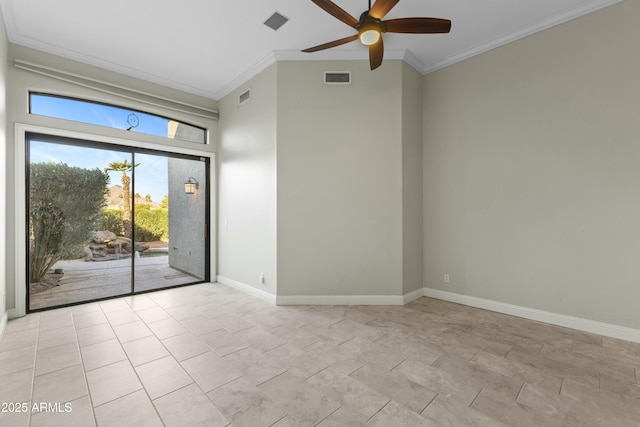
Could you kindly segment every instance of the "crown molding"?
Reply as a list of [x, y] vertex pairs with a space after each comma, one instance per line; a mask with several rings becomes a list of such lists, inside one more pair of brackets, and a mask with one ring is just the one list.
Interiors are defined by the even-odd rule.
[[252, 66], [247, 69], [238, 76], [230, 81], [213, 94], [213, 99], [220, 100], [238, 88], [276, 62], [276, 57], [275, 52], [271, 52]]

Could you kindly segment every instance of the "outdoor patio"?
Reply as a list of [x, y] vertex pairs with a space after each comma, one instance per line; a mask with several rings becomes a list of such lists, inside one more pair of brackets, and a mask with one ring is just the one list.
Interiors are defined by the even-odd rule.
[[[131, 292], [131, 273], [132, 267], [131, 258], [117, 260], [88, 262], [81, 260], [70, 260], [60, 261], [54, 265], [53, 269], [62, 269], [63, 273], [58, 286], [48, 287], [44, 291], [35, 284], [31, 284], [30, 301], [29, 305], [31, 310], [102, 298], [127, 294]], [[172, 268], [168, 263], [168, 255], [145, 257], [135, 259], [135, 292], [158, 289], [201, 281], [202, 279]]]

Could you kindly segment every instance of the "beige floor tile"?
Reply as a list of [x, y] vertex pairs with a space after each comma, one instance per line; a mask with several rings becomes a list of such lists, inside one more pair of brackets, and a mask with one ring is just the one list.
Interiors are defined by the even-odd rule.
[[319, 427], [373, 425], [389, 427], [415, 425], [496, 427], [501, 425], [566, 427], [635, 425], [640, 417], [640, 345], [423, 297], [406, 306], [277, 306], [219, 284], [202, 284], [42, 312], [9, 321], [0, 342], [0, 400], [17, 399], [27, 402], [70, 402], [78, 405], [73, 414], [0, 414], [0, 426], [59, 425], [93, 425], [92, 404], [99, 425], [179, 425], [198, 424], [283, 427], [313, 425]]
[[491, 418], [494, 418], [503, 423], [510, 426], [537, 427], [541, 426], [556, 427], [569, 427], [566, 421], [554, 414], [537, 410], [525, 404], [517, 403], [521, 401], [519, 397], [518, 402], [509, 395], [487, 389], [483, 389], [470, 408], [478, 411]]
[[47, 331], [40, 331], [38, 338], [37, 349], [40, 350], [46, 348], [64, 344], [75, 343], [77, 346], [78, 340], [75, 328], [71, 325]]
[[116, 338], [116, 336], [110, 324], [106, 323], [102, 323], [97, 325], [81, 329], [76, 331], [79, 345], [81, 348], [101, 342], [110, 340]]
[[28, 329], [39, 328], [40, 320], [40, 313], [35, 313], [19, 318], [8, 320], [4, 333], [9, 333], [28, 330]]
[[216, 317], [215, 320], [218, 323], [225, 329], [231, 333], [235, 333], [240, 331], [254, 327], [255, 325], [245, 320], [241, 317], [234, 314], [227, 314], [227, 315]]
[[114, 331], [119, 341], [124, 344], [124, 343], [142, 338], [153, 335], [153, 333], [147, 326], [144, 322], [140, 321], [136, 321], [134, 322], [117, 326], [113, 328]]
[[445, 355], [432, 364], [432, 367], [443, 371], [454, 377], [459, 381], [475, 387], [494, 390], [514, 400], [519, 392], [524, 381], [521, 379], [505, 375], [478, 364], [474, 364], [469, 361], [449, 355]]
[[158, 322], [147, 323], [147, 325], [159, 339], [163, 339], [188, 332], [188, 331], [181, 323], [176, 320], [172, 318], [156, 321]]
[[38, 350], [36, 353], [36, 361], [35, 376], [39, 375], [76, 365], [81, 363], [80, 353], [76, 342], [59, 345]]
[[158, 307], [156, 303], [146, 295], [134, 295], [136, 296], [124, 297], [123, 299], [131, 308], [137, 311], [152, 308]]
[[29, 427], [30, 421], [30, 412], [9, 412], [7, 413], [0, 413], [0, 427]]
[[342, 373], [348, 375], [365, 365], [367, 362], [348, 348], [343, 346], [336, 346], [323, 340], [303, 348], [303, 354], [310, 354], [312, 359], [316, 359], [321, 363], [325, 365], [321, 369], [330, 365], [333, 369], [337, 369]]
[[520, 380], [528, 383], [544, 385], [550, 392], [559, 393], [562, 381], [562, 377], [557, 375], [552, 375], [543, 370], [534, 368], [528, 365], [520, 363], [482, 351], [479, 351], [470, 361], [470, 365], [478, 365], [505, 376]]
[[390, 400], [390, 398], [379, 393], [360, 382], [348, 376], [334, 370], [327, 368], [312, 376], [305, 381], [307, 383], [323, 394], [339, 402], [341, 406], [350, 412], [355, 412], [363, 416], [365, 421], [370, 418], [383, 408]]
[[73, 321], [75, 326], [77, 330], [104, 323], [107, 323], [107, 319], [102, 311], [87, 312], [89, 313], [78, 314], [73, 316]]
[[162, 344], [167, 348], [177, 361], [182, 361], [207, 352], [211, 350], [210, 347], [192, 333], [188, 332], [183, 334], [178, 335], [162, 340]]
[[135, 391], [142, 389], [142, 385], [139, 380], [133, 368], [128, 360], [118, 362], [87, 372], [86, 376], [94, 407], [96, 407], [129, 394]]
[[110, 339], [112, 340], [104, 341], [99, 343], [84, 347], [81, 350], [84, 367], [87, 372], [108, 365], [121, 361], [126, 360], [127, 356], [122, 348], [120, 342], [116, 339]]
[[463, 426], [482, 427], [508, 427], [508, 425], [503, 423], [497, 419], [488, 416], [469, 407], [469, 404], [461, 404], [445, 398], [439, 395], [421, 414], [431, 425], [441, 427], [459, 427]]
[[108, 321], [112, 326], [116, 326], [125, 324], [137, 321], [141, 320], [140, 319], [134, 310], [125, 305], [126, 307], [125, 309], [116, 311], [108, 312], [106, 314]]
[[418, 361], [411, 359], [407, 359], [392, 371], [403, 374], [409, 379], [438, 394], [439, 398], [444, 398], [448, 400], [457, 402], [462, 406], [469, 406], [476, 397], [482, 388], [481, 385], [474, 385], [461, 380], [455, 376], [446, 371], [437, 369]]
[[214, 404], [207, 397], [197, 385], [191, 384], [159, 398], [153, 402], [164, 422], [167, 427], [187, 427], [192, 426], [223, 427], [229, 425], [229, 422]]
[[81, 365], [77, 365], [35, 377], [33, 387], [33, 402], [69, 402], [75, 400], [88, 394], [87, 385], [84, 371]]
[[170, 316], [165, 310], [160, 307], [156, 306], [156, 307], [147, 308], [143, 309], [136, 309], [136, 312], [141, 319], [146, 323], [151, 323], [170, 318]]
[[224, 357], [224, 359], [232, 365], [254, 384], [261, 384], [287, 371], [287, 367], [283, 360], [276, 357], [267, 357], [259, 351], [251, 348], [245, 348]]
[[399, 373], [392, 373], [380, 368], [369, 365], [364, 366], [349, 376], [381, 394], [403, 405], [408, 407], [417, 413], [421, 413], [431, 401], [435, 398], [437, 394], [410, 380], [405, 376]]
[[620, 425], [624, 425], [623, 422], [632, 425], [640, 420], [640, 399], [629, 396], [623, 396], [569, 379], [565, 379], [562, 386], [561, 395], [562, 398], [566, 397], [572, 400], [573, 407], [578, 414], [583, 413], [588, 414], [581, 419], [598, 420], [605, 424], [609, 420], [619, 420]]
[[120, 299], [114, 299], [98, 303], [105, 314], [129, 309], [128, 305], [124, 299], [118, 298]]
[[321, 422], [316, 427], [342, 427], [346, 426], [353, 427], [363, 427], [367, 426], [367, 418], [356, 412], [353, 412], [348, 409], [342, 407], [337, 410], [328, 416]]
[[[381, 345], [376, 342], [371, 342], [364, 338], [359, 337], [350, 340], [338, 346], [344, 351], [351, 352], [354, 356], [376, 365], [389, 371], [400, 364], [407, 359], [407, 353], [402, 348], [398, 347], [393, 348], [388, 346]], [[438, 358], [432, 358], [431, 362]]]
[[55, 407], [53, 412], [43, 411], [32, 413], [31, 418], [31, 427], [58, 427], [81, 426], [91, 427], [96, 426], [94, 415], [89, 396], [85, 396], [69, 402], [54, 402], [60, 405]]
[[0, 339], [0, 352], [3, 352], [17, 349], [25, 347], [31, 347], [36, 345], [38, 340], [38, 329], [34, 328], [21, 331], [3, 333]]
[[34, 374], [34, 368], [29, 368], [27, 369], [0, 376], [0, 403], [17, 402], [31, 401], [32, 385]]
[[431, 425], [427, 420], [412, 410], [394, 401], [391, 401], [368, 421], [367, 426], [382, 427], [396, 426], [411, 427], [425, 427]]
[[208, 397], [217, 406], [227, 419], [231, 421], [234, 427], [249, 427], [270, 426], [287, 415], [285, 411], [277, 405], [255, 386], [250, 382], [243, 378], [239, 378], [208, 393]]
[[216, 388], [242, 376], [241, 372], [236, 369], [229, 363], [213, 352], [210, 351], [181, 362], [181, 365], [196, 382], [205, 393], [210, 391]]
[[182, 321], [203, 315], [200, 312], [200, 306], [195, 307], [187, 306], [180, 306], [167, 308], [164, 310], [169, 314], [175, 319], [179, 321]]
[[286, 324], [284, 325], [269, 329], [270, 333], [286, 341], [288, 344], [296, 347], [302, 349], [318, 342], [323, 341], [321, 338], [309, 331], [298, 328], [294, 328]]
[[193, 379], [189, 376], [175, 359], [171, 355], [139, 366], [138, 365], [135, 369], [149, 395], [152, 400], [174, 391], [187, 385], [192, 383]]
[[128, 358], [134, 367], [170, 355], [170, 354], [163, 344], [154, 336], [150, 336], [137, 340], [128, 342], [122, 345]]
[[338, 402], [323, 395], [316, 390], [311, 386], [305, 383], [298, 378], [288, 373], [284, 373], [257, 387], [270, 398], [274, 402], [284, 409], [291, 417], [301, 425], [315, 425], [321, 421], [340, 407]]
[[95, 416], [100, 427], [118, 427], [122, 426], [151, 427], [163, 427], [163, 424], [156, 410], [144, 390], [139, 390], [132, 393], [111, 401], [95, 408]]
[[246, 343], [251, 347], [262, 352], [266, 352], [282, 345], [286, 344], [286, 342], [280, 338], [258, 327], [252, 327], [235, 333], [234, 335], [242, 341]]
[[200, 338], [222, 357], [248, 347], [248, 345], [232, 334], [224, 329], [222, 329], [200, 336]]
[[600, 377], [598, 373], [592, 370], [570, 363], [536, 355], [529, 354], [529, 353], [514, 349], [507, 355], [506, 359], [522, 364], [526, 365], [531, 368], [541, 370], [549, 374], [559, 376], [565, 378], [576, 378], [584, 382], [599, 386], [600, 381]]
[[28, 369], [33, 368], [35, 363], [36, 348], [35, 344], [32, 346], [19, 348], [0, 352], [0, 376], [3, 376], [7, 374]]
[[286, 417], [280, 420], [271, 426], [272, 427], [298, 427], [301, 425], [295, 421], [292, 417], [288, 416], [286, 416]]
[[70, 326], [74, 324], [75, 319], [72, 318], [72, 314], [70, 310], [64, 309], [63, 311], [55, 310], [51, 312], [45, 312], [41, 314], [39, 326], [39, 331], [45, 331], [59, 328], [65, 326]]
[[197, 316], [181, 320], [182, 325], [185, 327], [195, 335], [197, 336], [202, 335], [218, 330], [222, 329], [222, 326], [214, 320], [207, 317], [203, 315], [197, 315]]
[[94, 302], [96, 303], [88, 303], [74, 306], [70, 308], [73, 315], [75, 315], [87, 313], [92, 312], [101, 311], [101, 308], [98, 302]]

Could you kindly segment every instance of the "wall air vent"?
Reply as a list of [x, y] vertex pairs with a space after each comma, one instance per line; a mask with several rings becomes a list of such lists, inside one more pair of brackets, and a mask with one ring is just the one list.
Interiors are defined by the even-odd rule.
[[289, 19], [277, 12], [274, 13], [274, 14], [267, 19], [264, 23], [266, 26], [274, 30], [274, 31], [278, 30], [281, 26], [285, 24]]
[[351, 71], [339, 71], [341, 72], [333, 71], [326, 71], [324, 74], [324, 84], [351, 84]]
[[238, 104], [240, 105], [250, 100], [251, 96], [250, 89], [247, 89], [247, 90], [243, 92], [240, 94], [238, 100], [239, 98]]

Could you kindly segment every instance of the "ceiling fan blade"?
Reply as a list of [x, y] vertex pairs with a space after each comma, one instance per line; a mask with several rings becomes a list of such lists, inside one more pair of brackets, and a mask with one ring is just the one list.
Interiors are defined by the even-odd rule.
[[376, 19], [382, 19], [400, 0], [376, 0], [369, 12], [369, 16]]
[[369, 50], [370, 66], [371, 70], [378, 68], [382, 63], [384, 51], [383, 39], [381, 37], [378, 42], [374, 44], [369, 46]]
[[406, 18], [394, 19], [383, 21], [384, 28], [386, 32], [397, 33], [416, 33], [420, 34], [439, 33], [446, 33], [450, 32], [451, 26], [451, 21], [446, 19], [432, 18], [423, 18], [417, 17], [415, 18]]
[[355, 28], [359, 21], [337, 5], [330, 0], [313, 0], [311, 1], [320, 7], [328, 13], [344, 23], [354, 28]]
[[334, 47], [345, 44], [358, 39], [359, 35], [358, 34], [351, 36], [316, 46], [302, 50], [304, 52], [314, 52]]

